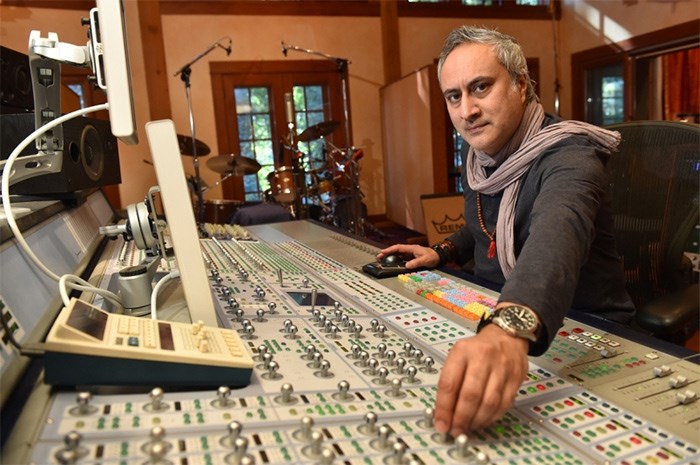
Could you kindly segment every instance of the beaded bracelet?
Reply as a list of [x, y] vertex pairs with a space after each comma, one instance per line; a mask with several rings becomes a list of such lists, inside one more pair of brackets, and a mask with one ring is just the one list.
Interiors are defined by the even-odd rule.
[[456, 247], [454, 243], [447, 239], [446, 239], [441, 242], [434, 245], [430, 247], [438, 254], [439, 258], [439, 266], [442, 266], [449, 262], [453, 261], [455, 257], [456, 253]]

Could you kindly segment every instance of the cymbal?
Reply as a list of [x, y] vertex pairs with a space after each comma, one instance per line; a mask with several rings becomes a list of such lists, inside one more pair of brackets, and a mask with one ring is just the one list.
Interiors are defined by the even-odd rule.
[[[192, 137], [187, 136], [178, 134], [177, 136], [179, 148], [181, 155], [194, 156], [193, 152]], [[195, 139], [197, 156], [207, 156], [210, 152], [210, 148], [206, 144], [199, 140]]]
[[315, 125], [307, 128], [297, 137], [298, 141], [304, 142], [308, 142], [325, 136], [331, 133], [339, 126], [339, 122], [332, 120], [322, 122]]
[[257, 173], [260, 170], [261, 166], [257, 161], [251, 158], [229, 154], [222, 155], [219, 155], [206, 161], [207, 166], [212, 170], [221, 174], [244, 175]]

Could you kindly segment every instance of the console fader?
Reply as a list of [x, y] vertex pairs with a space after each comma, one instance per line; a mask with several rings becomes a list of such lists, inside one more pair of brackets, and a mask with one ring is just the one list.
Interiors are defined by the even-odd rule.
[[[452, 344], [472, 334], [479, 314], [494, 304], [497, 293], [438, 272], [419, 272], [378, 281], [359, 272], [362, 265], [374, 259], [377, 249], [307, 221], [249, 227], [247, 239], [214, 238], [201, 241], [203, 253], [211, 274], [211, 285], [222, 325], [238, 330], [256, 364], [251, 385], [235, 391], [225, 386], [205, 391], [173, 392], [161, 386], [144, 393], [64, 392], [54, 395], [47, 416], [31, 447], [31, 463], [192, 465], [201, 464], [605, 464], [687, 464], [700, 462], [700, 404], [696, 401], [700, 371], [695, 364], [568, 319], [548, 353], [531, 361], [528, 380], [522, 385], [513, 408], [496, 424], [486, 429], [455, 438], [435, 432], [431, 423], [440, 369]], [[114, 262], [124, 259], [123, 249], [114, 252]]]

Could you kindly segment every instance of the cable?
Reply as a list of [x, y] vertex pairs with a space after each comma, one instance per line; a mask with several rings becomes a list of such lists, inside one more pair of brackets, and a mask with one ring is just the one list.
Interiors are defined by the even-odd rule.
[[48, 276], [55, 281], [59, 281], [60, 277], [47, 268], [36, 256], [30, 248], [18, 227], [11, 209], [11, 203], [9, 191], [12, 168], [15, 160], [25, 148], [37, 138], [49, 130], [73, 118], [97, 111], [107, 110], [110, 104], [106, 103], [74, 111], [58, 118], [37, 129], [24, 139], [13, 151], [7, 160], [3, 170], [1, 185], [3, 206], [8, 224], [18, 242], [37, 267]]
[[120, 297], [116, 294], [108, 290], [99, 288], [92, 285], [88, 282], [78, 276], [70, 274], [65, 274], [59, 280], [59, 290], [64, 306], [68, 306], [70, 302], [70, 297], [67, 292], [67, 288], [69, 288], [83, 292], [92, 292], [99, 295], [116, 306], [118, 311], [124, 310]]
[[157, 319], [156, 311], [157, 299], [158, 294], [162, 286], [164, 285], [172, 279], [180, 277], [180, 274], [178, 270], [173, 270], [158, 281], [154, 287], [151, 296], [151, 318], [155, 320]]

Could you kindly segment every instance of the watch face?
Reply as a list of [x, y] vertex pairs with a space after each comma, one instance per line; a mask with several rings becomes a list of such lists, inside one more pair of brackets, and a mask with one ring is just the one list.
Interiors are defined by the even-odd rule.
[[502, 309], [499, 313], [499, 317], [509, 326], [517, 331], [532, 332], [536, 330], [538, 322], [536, 316], [526, 308], [522, 307], [512, 306]]

